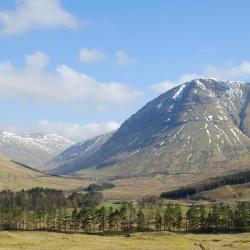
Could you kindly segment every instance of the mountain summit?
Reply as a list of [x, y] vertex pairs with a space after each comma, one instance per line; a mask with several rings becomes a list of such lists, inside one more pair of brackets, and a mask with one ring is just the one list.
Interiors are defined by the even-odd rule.
[[214, 172], [218, 173], [247, 167], [246, 160], [248, 156], [250, 147], [250, 109], [249, 105], [250, 95], [250, 84], [233, 81], [224, 81], [213, 79], [200, 78], [180, 85], [164, 93], [148, 103], [136, 113], [126, 120], [116, 132], [93, 154], [83, 159], [76, 160], [70, 164], [62, 165], [53, 172], [65, 174], [82, 170], [81, 173], [104, 174], [115, 176], [124, 176], [143, 175], [159, 173], [194, 173]]

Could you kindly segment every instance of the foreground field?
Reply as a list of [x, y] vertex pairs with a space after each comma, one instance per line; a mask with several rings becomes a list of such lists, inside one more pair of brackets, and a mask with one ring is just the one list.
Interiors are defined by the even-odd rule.
[[154, 233], [137, 233], [130, 236], [132, 237], [116, 236], [101, 236], [77, 234], [64, 234], [40, 232], [0, 232], [0, 250], [17, 250], [21, 249], [30, 250], [53, 250], [55, 249], [60, 250], [64, 249], [71, 250], [137, 250], [194, 250], [203, 249], [201, 250], [210, 249], [250, 249], [250, 233], [232, 234], [201, 235], [187, 234], [178, 234], [166, 232]]

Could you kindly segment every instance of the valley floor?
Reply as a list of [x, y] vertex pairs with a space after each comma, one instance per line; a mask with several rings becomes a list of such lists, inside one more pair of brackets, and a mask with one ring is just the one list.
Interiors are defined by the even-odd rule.
[[250, 249], [250, 233], [230, 234], [200, 234], [196, 235], [192, 234], [179, 234], [167, 232], [141, 233], [132, 234], [131, 237], [117, 236], [102, 236], [78, 234], [66, 234], [42, 232], [0, 232], [0, 250], [18, 250], [22, 249], [29, 250], [61, 250], [65, 249], [70, 250], [145, 250], [203, 250], [219, 249], [221, 250], [232, 249], [245, 250]]

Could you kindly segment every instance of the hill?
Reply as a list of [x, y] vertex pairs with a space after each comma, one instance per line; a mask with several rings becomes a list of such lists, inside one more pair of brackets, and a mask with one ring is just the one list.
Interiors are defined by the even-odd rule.
[[29, 168], [22, 164], [19, 164], [8, 159], [6, 157], [0, 156], [0, 190], [7, 189], [13, 190], [15, 191], [23, 189], [29, 189], [33, 187], [46, 187], [50, 188], [66, 190], [67, 191], [80, 188], [87, 187], [89, 183], [94, 183], [89, 181], [76, 178], [65, 177], [55, 176], [51, 176], [42, 172]]
[[62, 165], [54, 170], [53, 173], [99, 176], [107, 176], [116, 178], [146, 176], [157, 174], [170, 175], [188, 174], [208, 176], [214, 176], [232, 171], [237, 171], [249, 168], [250, 128], [249, 108], [250, 90], [250, 85], [246, 83], [201, 78], [188, 82], [169, 90], [147, 104], [123, 123], [119, 129], [92, 155], [68, 165]]
[[201, 192], [194, 196], [194, 199], [199, 200], [218, 201], [249, 201], [250, 199], [250, 183], [245, 183], [247, 184], [229, 185], [225, 185], [221, 187], [207, 191], [205, 191]]
[[43, 133], [38, 133], [22, 135], [18, 135], [13, 133], [11, 133], [4, 131], [0, 131], [0, 153], [11, 159], [33, 167], [33, 168], [42, 169], [47, 161], [51, 159], [60, 153], [65, 149], [74, 143], [61, 136], [53, 134]]
[[[241, 190], [244, 194], [246, 191], [249, 195], [249, 190], [242, 190], [250, 188], [250, 171], [244, 171], [246, 172], [241, 172], [233, 174], [223, 176], [219, 176], [211, 178], [206, 179], [180, 188], [162, 193], [161, 196], [162, 198], [179, 199], [187, 198], [198, 199], [198, 198], [215, 199], [239, 198], [241, 196], [240, 192]], [[250, 199], [250, 197], [247, 198]]]

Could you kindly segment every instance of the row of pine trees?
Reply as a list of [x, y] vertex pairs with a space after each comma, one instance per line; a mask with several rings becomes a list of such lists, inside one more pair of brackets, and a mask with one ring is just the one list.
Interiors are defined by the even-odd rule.
[[208, 232], [221, 232], [244, 231], [250, 230], [250, 203], [246, 202], [239, 202], [235, 207], [231, 207], [227, 204], [223, 203], [216, 205], [209, 209], [202, 205], [193, 205], [184, 213], [179, 204], [168, 204], [164, 207], [155, 208], [153, 214], [146, 209], [142, 209], [132, 203], [124, 203], [119, 209], [101, 207], [89, 206], [74, 209], [64, 208], [35, 209], [11, 208], [0, 208], [0, 228], [3, 230], [39, 230], [63, 232], [107, 233], [116, 232], [121, 232], [148, 231], [152, 230], [161, 231], [177, 231]]

